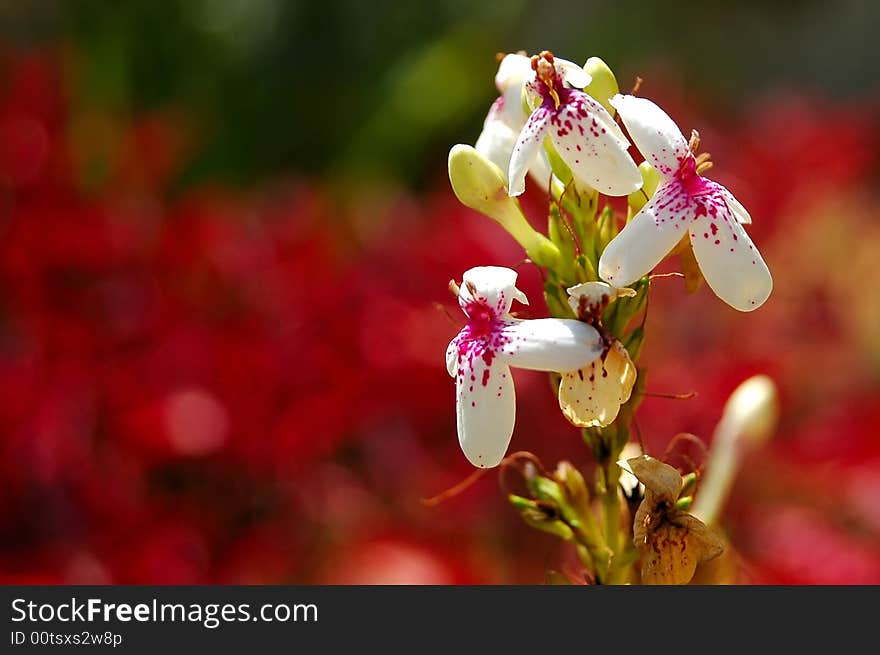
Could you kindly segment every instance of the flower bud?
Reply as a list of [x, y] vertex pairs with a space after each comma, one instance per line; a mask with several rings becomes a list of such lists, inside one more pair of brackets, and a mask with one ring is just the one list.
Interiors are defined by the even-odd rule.
[[534, 500], [511, 494], [508, 497], [509, 501], [519, 512], [524, 521], [530, 526], [558, 537], [566, 541], [571, 541], [575, 538], [572, 529], [557, 517], [553, 508]]
[[517, 200], [508, 195], [505, 175], [497, 166], [470, 146], [460, 144], [453, 147], [449, 154], [448, 166], [450, 181], [456, 196], [462, 204], [478, 211], [498, 222], [525, 250], [529, 258], [540, 266], [552, 268], [558, 263], [560, 255], [558, 248], [548, 239], [533, 228], [526, 219]]
[[715, 430], [706, 471], [694, 504], [692, 514], [707, 524], [716, 521], [723, 507], [742, 459], [748, 450], [762, 444], [772, 434], [778, 419], [778, 402], [776, 388], [770, 377], [759, 375], [745, 380], [730, 396], [725, 406], [722, 418]]
[[612, 334], [619, 338], [624, 334], [625, 330], [632, 318], [639, 314], [646, 305], [650, 286], [649, 282], [646, 278], [642, 278], [633, 284], [633, 288], [626, 288], [626, 293], [619, 293], [617, 300], [608, 307], [603, 316], [603, 324]]
[[589, 512], [589, 492], [582, 474], [569, 461], [561, 461], [557, 466], [554, 476], [562, 487], [565, 493], [567, 501], [575, 511], [580, 515], [584, 515]]
[[536, 476], [529, 480], [529, 487], [538, 499], [554, 503], [560, 506], [567, 504], [562, 487], [555, 481], [542, 476]]
[[590, 57], [584, 65], [584, 69], [591, 77], [591, 82], [584, 89], [588, 94], [604, 106], [613, 117], [617, 111], [609, 104], [609, 99], [618, 93], [619, 89], [617, 81], [613, 73], [606, 63], [601, 59], [597, 57]]
[[642, 209], [647, 202], [654, 194], [660, 182], [660, 175], [647, 161], [643, 161], [638, 167], [641, 174], [643, 183], [641, 188], [627, 196], [628, 203], [632, 210], [633, 215]]
[[728, 424], [726, 428], [738, 434], [752, 446], [761, 444], [772, 434], [778, 420], [779, 408], [776, 387], [772, 380], [767, 375], [758, 375], [750, 378], [738, 386], [729, 398], [725, 405], [722, 421]]
[[598, 218], [598, 231], [596, 243], [597, 251], [600, 254], [610, 242], [618, 233], [618, 229], [617, 220], [611, 207], [607, 204], [603, 209]]
[[575, 271], [576, 245], [570, 228], [556, 205], [551, 205], [548, 217], [548, 235], [552, 243], [559, 249], [561, 257], [556, 272], [563, 282], [567, 283], [575, 280]]
[[645, 331], [643, 327], [639, 326], [630, 333], [626, 339], [624, 345], [628, 352], [632, 361], [636, 362], [640, 355], [645, 337]]

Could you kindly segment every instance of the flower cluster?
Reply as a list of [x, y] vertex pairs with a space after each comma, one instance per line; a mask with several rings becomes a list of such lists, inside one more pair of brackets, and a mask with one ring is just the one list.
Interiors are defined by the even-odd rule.
[[[468, 320], [445, 352], [448, 372], [455, 379], [458, 437], [465, 456], [478, 468], [501, 464], [516, 425], [511, 367], [551, 372], [563, 415], [582, 432], [603, 471], [602, 485], [607, 525], [616, 525], [617, 481], [622, 473], [616, 461], [629, 439], [629, 425], [644, 389], [644, 376], [636, 366], [645, 335], [644, 324], [652, 270], [669, 254], [679, 254], [690, 291], [704, 279], [718, 297], [735, 309], [748, 313], [765, 303], [772, 289], [771, 273], [743, 227], [752, 222], [749, 213], [726, 188], [703, 175], [713, 166], [695, 130], [689, 141], [659, 105], [646, 98], [620, 93], [611, 70], [598, 58], [590, 58], [583, 67], [544, 51], [537, 55], [511, 54], [502, 57], [495, 83], [502, 94], [491, 107], [475, 147], [456, 145], [449, 154], [449, 177], [459, 201], [497, 221], [520, 243], [529, 259], [543, 270], [545, 299], [553, 318], [517, 319], [510, 313], [513, 301], [528, 302], [515, 285], [517, 274], [511, 269], [492, 266], [472, 268], [451, 285]], [[670, 537], [652, 542], [664, 569], [675, 573], [651, 574], [652, 567], [643, 568], [642, 580], [688, 582], [700, 561], [714, 558], [721, 550], [706, 527], [683, 515], [663, 514], [676, 503], [682, 484], [650, 485], [646, 479], [654, 473], [636, 473], [650, 490], [636, 518], [635, 542], [641, 548], [651, 541], [644, 533], [649, 520], [667, 525]], [[631, 553], [608, 527], [600, 545], [595, 534], [584, 533], [585, 560], [603, 580], [626, 579], [624, 561]], [[534, 230], [516, 197], [524, 194], [529, 173], [549, 199], [547, 235]], [[538, 507], [521, 498], [515, 501], [530, 525], [573, 538], [581, 532], [548, 515], [542, 523]], [[620, 230], [615, 206], [607, 198], [627, 196], [626, 224]], [[672, 554], [672, 543], [685, 543], [688, 531], [700, 534], [700, 545]], [[575, 525], [589, 525], [588, 511], [575, 516]], [[643, 160], [638, 166], [630, 153], [637, 151]]]
[[[560, 281], [577, 283], [566, 289], [574, 320], [564, 311], [557, 321], [542, 319], [518, 322], [509, 315], [512, 300], [526, 300], [514, 287], [515, 272], [488, 267], [469, 270], [464, 276], [458, 299], [469, 321], [447, 350], [448, 371], [457, 381], [459, 439], [468, 458], [479, 466], [495, 466], [500, 462], [513, 430], [514, 403], [507, 365], [562, 373], [559, 397], [564, 414], [577, 426], [608, 426], [630, 396], [636, 375], [633, 359], [611, 330], [602, 329], [602, 314], [611, 302], [636, 296], [634, 285], [683, 242], [687, 242], [708, 284], [720, 298], [739, 311], [753, 311], [767, 300], [773, 285], [769, 270], [742, 226], [752, 221], [747, 211], [725, 187], [701, 175], [712, 165], [707, 154], [698, 154], [699, 137], [687, 141], [670, 117], [652, 101], [632, 95], [608, 94], [610, 70], [593, 57], [586, 68], [544, 52], [532, 58], [513, 53], [502, 58], [495, 81], [502, 94], [492, 105], [474, 149], [457, 145], [450, 154], [450, 179], [460, 199], [502, 223], [522, 243], [534, 262], [547, 266], [549, 274]], [[503, 186], [510, 198], [524, 193], [526, 172], [531, 172], [551, 193], [551, 217], [581, 236], [574, 262], [563, 262], [566, 235], [548, 241], [528, 227], [517, 204], [501, 196]], [[624, 229], [604, 244], [596, 237], [601, 225], [585, 225], [584, 197], [627, 196], [637, 193], [649, 199], [631, 212]], [[615, 112], [645, 160], [637, 167], [629, 153], [630, 141], [603, 102]], [[496, 354], [504, 362], [499, 385], [490, 374]], [[587, 68], [602, 77], [596, 87], [606, 92], [594, 98], [589, 92], [594, 80]], [[471, 447], [475, 434], [492, 446]], [[586, 249], [599, 256], [594, 266], [583, 253]], [[579, 204], [564, 203], [571, 187]], [[650, 193], [645, 180], [659, 178]], [[627, 323], [617, 316], [617, 329]], [[522, 106], [533, 108], [528, 116]]]

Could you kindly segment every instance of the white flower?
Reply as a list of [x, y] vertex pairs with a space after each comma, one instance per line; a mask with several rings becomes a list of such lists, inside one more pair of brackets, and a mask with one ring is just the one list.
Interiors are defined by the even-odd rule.
[[655, 104], [647, 99], [618, 94], [611, 99], [636, 146], [661, 177], [661, 184], [650, 201], [608, 245], [600, 258], [598, 273], [603, 279], [618, 286], [627, 286], [651, 270], [677, 245], [686, 232], [703, 276], [716, 295], [737, 310], [750, 311], [762, 305], [772, 291], [772, 279], [768, 268], [742, 226], [751, 222], [748, 212], [725, 187], [700, 175], [697, 161], [687, 141], [671, 118]]
[[[618, 340], [608, 337], [602, 356], [596, 359], [586, 366], [575, 371], [563, 373], [559, 389], [559, 402], [562, 412], [573, 425], [580, 427], [605, 427], [611, 424], [618, 415], [620, 407], [629, 400], [638, 373], [626, 349]], [[604, 308], [612, 301], [619, 297], [635, 296], [636, 291], [630, 288], [619, 289], [601, 282], [587, 282], [568, 289], [570, 304], [580, 319], [599, 326], [599, 319]]]
[[[509, 170], [511, 157], [519, 135], [529, 117], [523, 108], [522, 97], [522, 85], [533, 73], [529, 57], [519, 54], [507, 54], [500, 63], [495, 79], [495, 83], [500, 95], [492, 105], [485, 119], [483, 129], [474, 146], [477, 151], [498, 166], [506, 176]], [[551, 177], [551, 168], [546, 153], [542, 150], [529, 167], [529, 172], [534, 180], [546, 191]]]
[[548, 51], [531, 59], [531, 66], [535, 72], [526, 84], [526, 89], [539, 104], [530, 115], [518, 138], [511, 158], [508, 178], [510, 195], [518, 195], [524, 192], [526, 171], [532, 166], [541, 149], [545, 136], [549, 136], [558, 154], [570, 168], [575, 178], [607, 195], [618, 196], [630, 194], [640, 188], [642, 179], [637, 167], [627, 152], [629, 143], [621, 130], [605, 108], [581, 89], [590, 83], [591, 77], [577, 64], [553, 57]]
[[459, 304], [468, 318], [465, 326], [449, 345], [445, 356], [449, 374], [456, 379], [457, 428], [461, 448], [471, 464], [483, 468], [497, 466], [502, 460], [512, 435], [515, 419], [515, 398], [510, 366], [543, 371], [570, 371], [587, 365], [602, 353], [602, 338], [593, 327], [577, 320], [551, 318], [524, 320], [514, 318], [509, 312], [514, 299], [527, 304], [526, 296], [515, 287], [517, 273], [511, 269], [499, 267], [476, 267], [465, 272], [459, 291]]

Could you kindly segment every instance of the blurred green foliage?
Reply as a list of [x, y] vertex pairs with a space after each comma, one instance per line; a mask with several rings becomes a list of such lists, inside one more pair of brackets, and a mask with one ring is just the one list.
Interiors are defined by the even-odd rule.
[[735, 110], [745, 98], [776, 88], [800, 87], [834, 96], [858, 96], [876, 87], [875, 54], [869, 42], [879, 24], [875, 3], [863, 0], [764, 2], [704, 1], [629, 2], [618, 0], [480, 3], [464, 0], [362, 2], [358, 0], [184, 0], [112, 2], [87, 0], [76, 2], [9, 2], [0, 7], [0, 27], [7, 43], [62, 42], [73, 52], [74, 101], [121, 113], [181, 106], [192, 116], [199, 148], [180, 182], [184, 184], [208, 178], [246, 184], [280, 170], [371, 178], [392, 177], [414, 185], [442, 166], [450, 142], [473, 142], [495, 92], [492, 83], [496, 51], [550, 49], [581, 62], [594, 53], [606, 60], [624, 81], [647, 69], [665, 68], [702, 97]]

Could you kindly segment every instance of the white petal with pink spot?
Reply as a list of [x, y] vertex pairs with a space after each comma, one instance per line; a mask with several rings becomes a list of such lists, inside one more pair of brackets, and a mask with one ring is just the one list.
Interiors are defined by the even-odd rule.
[[764, 303], [772, 291], [772, 278], [765, 262], [740, 223], [734, 216], [722, 198], [716, 196], [714, 204], [707, 204], [707, 208], [689, 227], [690, 241], [696, 258], [706, 282], [716, 295], [738, 311], [752, 311]]
[[602, 350], [601, 338], [594, 328], [579, 321], [563, 319], [518, 320], [509, 314], [513, 299], [525, 301], [525, 297], [515, 286], [517, 274], [514, 270], [498, 267], [478, 267], [465, 272], [459, 293], [459, 303], [468, 318], [467, 323], [449, 345], [446, 354], [447, 371], [456, 379], [456, 403], [458, 436], [463, 452], [471, 463], [479, 467], [491, 467], [500, 464], [511, 438], [515, 419], [514, 388], [509, 366], [549, 371], [567, 371], [583, 367], [600, 355]]
[[658, 106], [649, 100], [629, 95], [616, 94], [609, 102], [617, 110], [635, 145], [645, 158], [657, 171], [665, 182], [675, 179], [684, 159], [690, 156], [688, 142], [674, 121]]
[[674, 248], [686, 230], [696, 259], [709, 286], [720, 298], [739, 311], [753, 311], [764, 303], [772, 291], [772, 277], [766, 264], [741, 225], [752, 223], [749, 213], [724, 186], [702, 176], [681, 132], [665, 112], [649, 100], [617, 94], [612, 100], [635, 143], [647, 160], [658, 170], [664, 181], [650, 201], [608, 245], [600, 258], [598, 273], [603, 279], [618, 286], [628, 285], [651, 270]]
[[578, 179], [606, 195], [617, 196], [626, 195], [639, 189], [643, 181], [638, 169], [627, 151], [629, 144], [620, 130], [603, 106], [584, 93], [573, 90], [568, 92], [566, 99], [557, 112], [551, 114], [549, 134], [558, 153]]

